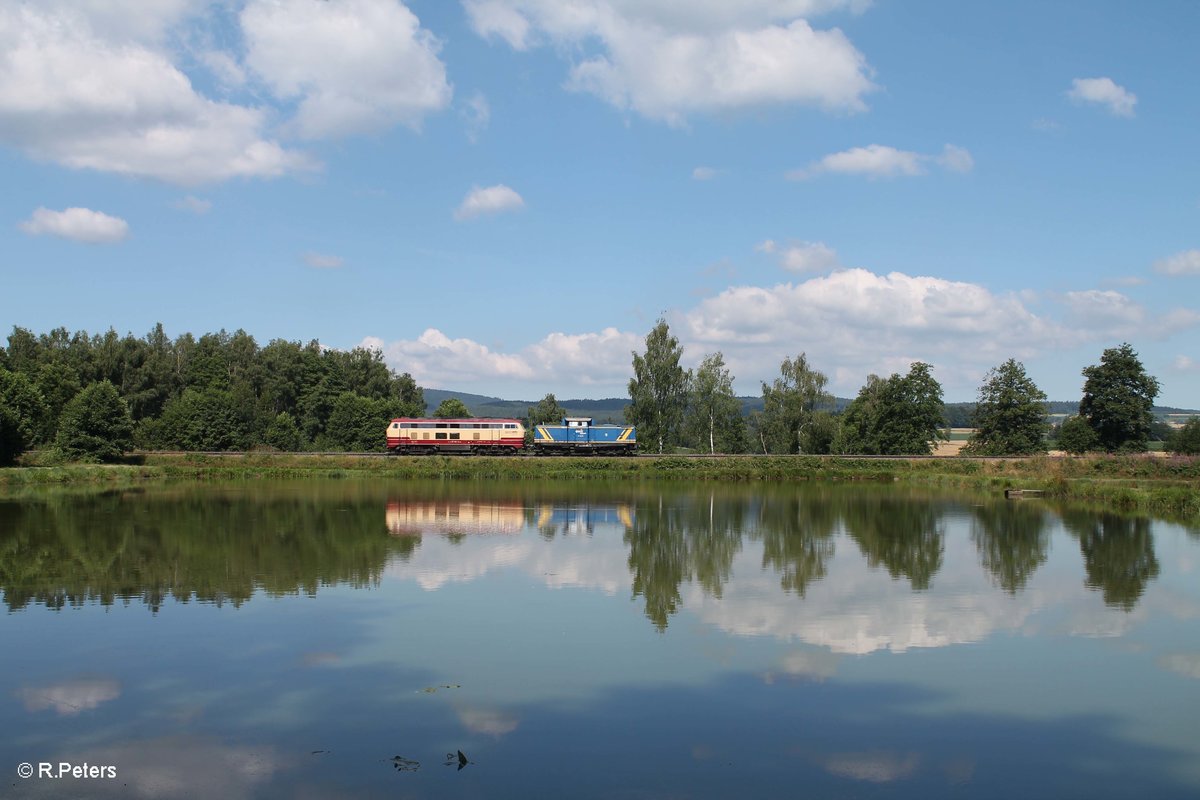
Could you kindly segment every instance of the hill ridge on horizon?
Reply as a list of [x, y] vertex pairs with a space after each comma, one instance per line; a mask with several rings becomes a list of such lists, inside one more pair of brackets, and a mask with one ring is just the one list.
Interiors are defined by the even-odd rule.
[[[536, 405], [541, 400], [515, 400], [445, 389], [423, 388], [429, 414], [444, 400], [451, 397], [460, 399], [475, 416], [513, 417], [525, 417], [528, 408]], [[564, 399], [556, 397], [560, 405], [572, 413], [585, 412], [601, 421], [621, 421], [624, 409], [630, 402], [628, 397], [584, 398], [572, 398]], [[946, 409], [957, 412], [951, 415], [951, 426], [958, 427], [957, 422], [964, 416], [968, 416], [976, 403], [972, 401], [945, 402]], [[1047, 404], [1050, 414], [1076, 413], [1080, 401], [1049, 400]], [[742, 404], [744, 414], [762, 408], [762, 397], [752, 396], [736, 396]], [[1152, 410], [1156, 416], [1178, 413], [1200, 414], [1200, 410], [1155, 405]], [[852, 398], [834, 397], [834, 408], [840, 411], [852, 402]]]

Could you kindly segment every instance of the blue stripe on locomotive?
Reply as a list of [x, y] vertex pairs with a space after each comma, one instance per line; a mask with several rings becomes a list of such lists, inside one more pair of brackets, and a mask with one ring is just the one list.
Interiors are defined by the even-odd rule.
[[607, 444], [636, 446], [636, 429], [632, 426], [606, 425], [594, 425], [590, 424], [569, 426], [565, 418], [562, 425], [536, 425], [534, 431], [534, 444], [571, 444], [584, 445]]

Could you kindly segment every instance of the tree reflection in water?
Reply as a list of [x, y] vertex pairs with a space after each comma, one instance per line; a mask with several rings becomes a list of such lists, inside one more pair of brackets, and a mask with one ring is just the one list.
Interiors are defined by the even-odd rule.
[[[138, 600], [155, 612], [168, 598], [240, 605], [257, 592], [314, 594], [320, 586], [342, 583], [363, 587], [377, 583], [389, 561], [407, 561], [420, 550], [423, 533], [442, 534], [460, 546], [482, 534], [503, 534], [502, 539], [537, 531], [546, 546], [560, 538], [620, 537], [626, 549], [632, 596], [643, 600], [646, 615], [660, 631], [682, 606], [682, 586], [694, 582], [706, 596], [720, 598], [732, 576], [736, 558], [747, 542], [761, 542], [761, 568], [777, 576], [780, 589], [801, 599], [827, 574], [840, 533], [853, 540], [871, 568], [884, 568], [895, 579], [906, 578], [914, 591], [928, 590], [943, 564], [948, 514], [967, 519], [981, 565], [998, 587], [1015, 596], [1047, 560], [1056, 514], [1050, 505], [1020, 502], [979, 502], [966, 514], [962, 502], [906, 492], [890, 486], [610, 486], [583, 490], [558, 484], [422, 485], [386, 486], [327, 481], [253, 488], [205, 487], [36, 495], [21, 501], [0, 501], [0, 590], [10, 611], [35, 603], [50, 607]], [[1061, 524], [1078, 540], [1088, 587], [1100, 590], [1107, 605], [1130, 611], [1159, 572], [1149, 520], [1064, 509]]]
[[906, 577], [915, 591], [928, 589], [934, 576], [941, 567], [944, 548], [944, 533], [940, 509], [932, 503], [895, 499], [874, 495], [844, 506], [844, 524], [850, 537], [856, 542], [872, 568], [883, 565], [893, 578]]
[[1050, 539], [1046, 509], [1019, 501], [1001, 504], [979, 505], [973, 509], [971, 537], [978, 550], [982, 566], [993, 576], [995, 584], [1012, 595], [1023, 589], [1032, 575], [1047, 560]]
[[1078, 539], [1084, 562], [1087, 587], [1101, 590], [1105, 604], [1131, 612], [1150, 581], [1159, 575], [1159, 565], [1155, 554], [1149, 520], [1068, 510], [1063, 512], [1062, 519], [1067, 530]]

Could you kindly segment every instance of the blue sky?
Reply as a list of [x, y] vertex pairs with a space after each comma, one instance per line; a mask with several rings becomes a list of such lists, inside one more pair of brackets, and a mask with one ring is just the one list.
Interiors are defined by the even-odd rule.
[[1200, 408], [1200, 159], [1195, 148], [1200, 111], [1200, 3], [952, 2], [832, 0], [8, 0], [0, 11], [0, 325], [144, 334], [161, 320], [170, 336], [244, 328], [263, 344], [274, 338], [375, 347], [424, 385], [521, 399], [623, 396], [632, 355], [661, 314], [682, 342], [687, 367], [720, 350], [741, 393], [756, 395], [784, 358], [804, 351], [841, 396], [853, 396], [869, 375], [903, 371], [914, 359], [931, 363], [949, 401], [972, 400], [986, 370], [1014, 356], [1053, 399], [1078, 399], [1084, 367], [1127, 340], [1162, 384], [1161, 404]]

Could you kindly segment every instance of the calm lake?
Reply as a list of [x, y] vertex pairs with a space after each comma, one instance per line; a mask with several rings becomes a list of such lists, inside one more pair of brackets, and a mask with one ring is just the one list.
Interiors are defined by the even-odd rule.
[[1200, 531], [1164, 522], [1062, 509], [1038, 501], [921, 491], [871, 484], [760, 485], [417, 483], [350, 479], [152, 487], [112, 492], [27, 494], [0, 500], [0, 766], [0, 797], [251, 798], [1194, 798], [1200, 796]]

